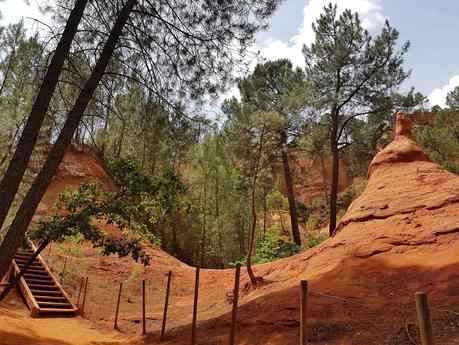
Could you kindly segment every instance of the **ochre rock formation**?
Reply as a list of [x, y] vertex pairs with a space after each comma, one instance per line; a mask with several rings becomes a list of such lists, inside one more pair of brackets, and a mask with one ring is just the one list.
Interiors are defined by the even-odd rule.
[[362, 195], [352, 203], [344, 217], [338, 225], [336, 232], [341, 231], [352, 224], [357, 227], [359, 222], [366, 226], [365, 221], [378, 220], [384, 220], [387, 228], [395, 227], [403, 230], [403, 238], [408, 238], [414, 232], [419, 236], [423, 231], [428, 229], [429, 236], [433, 236], [450, 231], [459, 231], [459, 219], [458, 215], [459, 199], [459, 177], [448, 172], [440, 166], [432, 162], [429, 158], [417, 144], [411, 133], [409, 118], [402, 114], [397, 114], [396, 136], [392, 143], [375, 156], [369, 168], [368, 177], [368, 184]]

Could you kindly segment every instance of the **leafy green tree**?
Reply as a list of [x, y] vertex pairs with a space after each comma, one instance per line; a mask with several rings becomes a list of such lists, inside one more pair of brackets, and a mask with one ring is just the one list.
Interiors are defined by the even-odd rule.
[[29, 110], [35, 96], [35, 85], [40, 78], [39, 65], [42, 59], [41, 54], [42, 48], [36, 36], [26, 38], [26, 29], [22, 22], [10, 25], [2, 32], [0, 51], [4, 53], [3, 57], [0, 61], [0, 71], [3, 77], [0, 89], [0, 114], [1, 124], [0, 128], [1, 144], [0, 168], [3, 173], [20, 136]]
[[278, 147], [278, 134], [284, 123], [285, 119], [280, 116], [277, 112], [273, 111], [269, 112], [261, 110], [254, 105], [248, 102], [239, 102], [235, 98], [225, 101], [224, 108], [228, 116], [228, 119], [224, 129], [233, 137], [232, 141], [234, 149], [241, 161], [241, 170], [250, 182], [250, 195], [251, 225], [249, 229], [249, 235], [247, 259], [247, 271], [253, 285], [263, 282], [263, 278], [255, 276], [252, 267], [257, 225], [258, 225], [257, 210], [257, 189], [261, 175], [265, 172], [267, 167], [272, 163], [276, 153], [275, 149]]
[[456, 111], [459, 110], [459, 86], [456, 86], [453, 90], [448, 93], [446, 97], [446, 105], [450, 108], [456, 110]]
[[300, 141], [300, 147], [306, 154], [306, 156], [314, 162], [320, 165], [322, 177], [322, 183], [325, 201], [328, 205], [329, 199], [329, 194], [328, 178], [326, 168], [326, 162], [329, 158], [330, 154], [329, 133], [328, 129], [330, 120], [328, 115], [323, 115], [319, 121], [310, 123], [305, 130], [303, 138]]
[[415, 130], [414, 133], [418, 142], [427, 152], [433, 160], [455, 174], [459, 174], [459, 114], [457, 110], [453, 108], [449, 108], [439, 112], [432, 126], [428, 126]]
[[391, 102], [388, 96], [408, 75], [402, 68], [403, 56], [410, 44], [406, 43], [397, 51], [398, 31], [391, 27], [387, 20], [379, 36], [372, 37], [368, 31], [363, 28], [357, 14], [347, 10], [338, 16], [336, 5], [328, 4], [314, 25], [315, 40], [311, 45], [303, 47], [306, 63], [305, 74], [315, 99], [315, 108], [322, 114], [330, 114], [329, 133], [330, 149], [332, 156], [332, 181], [330, 197], [330, 222], [329, 231], [332, 235], [336, 226], [338, 182], [339, 174], [339, 159], [340, 151], [353, 143], [345, 135], [346, 129], [354, 118], [368, 116], [386, 109], [390, 108]]
[[408, 114], [412, 114], [420, 112], [423, 113], [427, 111], [426, 105], [428, 101], [427, 97], [420, 92], [415, 90], [413, 86], [408, 93], [404, 94], [396, 93], [394, 96], [394, 106], [398, 111], [402, 111]]
[[272, 191], [268, 194], [266, 198], [267, 203], [267, 207], [273, 209], [277, 211], [279, 216], [282, 231], [286, 230], [285, 229], [283, 217], [282, 213], [286, 210], [288, 210], [288, 201], [277, 189]]
[[301, 136], [305, 122], [303, 110], [307, 101], [307, 94], [305, 86], [304, 74], [300, 68], [293, 69], [291, 62], [287, 59], [270, 61], [256, 66], [254, 72], [240, 81], [238, 85], [241, 95], [241, 102], [247, 103], [252, 105], [256, 111], [275, 111], [283, 120], [283, 124], [279, 129], [277, 136], [278, 143], [276, 149], [281, 159], [284, 172], [284, 176], [288, 199], [290, 216], [292, 229], [292, 235], [297, 245], [301, 245], [301, 240], [299, 232], [298, 221], [293, 185], [293, 176], [289, 165], [291, 152], [297, 145], [297, 140]]
[[[292, 242], [288, 242], [283, 240], [276, 237], [277, 227], [268, 228], [264, 237], [261, 241], [254, 255], [252, 260], [254, 264], [261, 264], [288, 257], [293, 255], [297, 253], [301, 250], [301, 247]], [[245, 258], [237, 262], [245, 265], [247, 262], [247, 258]], [[235, 264], [235, 262], [231, 264]]]
[[[29, 238], [33, 240], [39, 240], [40, 244], [30, 262], [44, 250], [50, 242], [60, 242], [69, 237], [76, 237], [83, 241], [91, 242], [96, 247], [102, 248], [102, 254], [106, 256], [116, 254], [120, 257], [130, 256], [136, 261], [141, 261], [145, 266], [150, 263], [151, 258], [145, 250], [144, 242], [148, 241], [154, 244], [160, 244], [154, 227], [161, 227], [159, 220], [171, 216], [173, 210], [182, 206], [176, 196], [184, 191], [184, 187], [177, 175], [170, 173], [156, 178], [141, 170], [137, 161], [133, 157], [117, 160], [112, 164], [111, 169], [115, 180], [118, 184], [119, 190], [115, 192], [107, 191], [93, 183], [84, 183], [75, 190], [68, 190], [60, 194], [53, 214], [47, 219], [39, 220], [38, 227], [29, 232]], [[27, 264], [3, 292], [0, 296], [0, 300], [4, 298], [20, 277], [27, 271], [29, 264]]]

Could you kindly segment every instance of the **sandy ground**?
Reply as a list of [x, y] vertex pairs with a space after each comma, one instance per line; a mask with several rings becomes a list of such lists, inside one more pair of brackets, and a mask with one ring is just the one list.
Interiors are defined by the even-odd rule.
[[118, 332], [103, 332], [96, 330], [92, 322], [81, 317], [65, 318], [40, 318], [34, 319], [30, 317], [30, 313], [23, 303], [16, 291], [12, 291], [5, 301], [0, 303], [0, 345], [68, 345], [125, 344], [131, 337]]

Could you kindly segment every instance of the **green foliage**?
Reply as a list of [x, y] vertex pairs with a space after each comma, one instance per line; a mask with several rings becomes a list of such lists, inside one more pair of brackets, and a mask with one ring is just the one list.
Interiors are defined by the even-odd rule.
[[328, 235], [324, 233], [320, 233], [316, 235], [308, 235], [307, 237], [307, 241], [309, 248], [312, 248], [318, 245], [328, 238]]
[[396, 110], [401, 111], [407, 114], [412, 114], [427, 111], [426, 105], [428, 101], [427, 97], [422, 94], [421, 92], [417, 91], [412, 87], [407, 94], [394, 94], [394, 103]]
[[[284, 258], [291, 256], [298, 253], [302, 248], [291, 241], [285, 241], [281, 239], [277, 238], [276, 234], [279, 230], [275, 227], [270, 227], [266, 232], [263, 239], [260, 241], [252, 260], [253, 260], [253, 264], [261, 264]], [[231, 266], [235, 266], [238, 263], [245, 265], [247, 260], [245, 257], [243, 260], [237, 261], [231, 263]]]
[[428, 154], [430, 158], [450, 171], [459, 175], [459, 113], [454, 109], [446, 109], [439, 112], [432, 126], [427, 126], [423, 128], [414, 130], [414, 134], [418, 142], [425, 150]]
[[456, 86], [453, 90], [448, 93], [446, 97], [446, 105], [450, 108], [456, 111], [459, 110], [459, 86]]
[[357, 194], [355, 190], [352, 186], [346, 188], [343, 192], [339, 193], [338, 197], [337, 202], [340, 208], [345, 209], [347, 209], [351, 203], [357, 196]]
[[315, 213], [311, 213], [307, 218], [306, 222], [305, 223], [305, 228], [307, 233], [310, 233], [316, 230], [321, 224], [319, 224], [319, 221]]
[[[204, 136], [202, 142], [191, 147], [186, 156], [188, 167], [184, 174], [184, 179], [187, 183], [188, 188], [186, 198], [192, 206], [190, 213], [182, 220], [186, 223], [178, 229], [175, 246], [182, 260], [191, 264], [201, 263], [202, 251], [204, 247], [203, 264], [207, 266], [222, 267], [234, 259], [244, 255], [246, 249], [248, 225], [250, 220], [249, 207], [248, 182], [237, 165], [238, 161], [224, 133], [216, 132], [210, 132]], [[190, 243], [197, 243], [191, 246]]]
[[281, 192], [276, 189], [272, 191], [266, 196], [267, 207], [273, 209], [280, 211], [283, 210], [288, 210], [288, 202], [287, 198], [283, 196]]
[[[138, 162], [131, 157], [114, 161], [111, 166], [113, 175], [120, 187], [119, 192], [109, 192], [94, 183], [83, 183], [76, 191], [68, 190], [59, 195], [57, 206], [57, 212], [53, 214], [50, 220], [40, 220], [38, 228], [30, 234], [35, 238], [47, 239], [53, 241], [62, 241], [71, 236], [79, 236], [83, 240], [92, 242], [94, 246], [101, 247], [103, 255], [117, 254], [121, 257], [131, 255], [133, 259], [148, 265], [150, 258], [143, 248], [142, 241], [145, 236], [152, 244], [159, 244], [159, 239], [154, 230], [160, 221], [170, 217], [173, 211], [182, 206], [177, 196], [184, 192], [184, 187], [177, 175], [168, 172], [156, 178], [140, 170]], [[118, 228], [121, 236], [104, 231], [104, 223]]]

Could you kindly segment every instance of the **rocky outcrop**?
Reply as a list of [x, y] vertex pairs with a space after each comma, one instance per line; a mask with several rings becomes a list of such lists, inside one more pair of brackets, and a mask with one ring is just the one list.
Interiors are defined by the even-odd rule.
[[413, 231], [420, 232], [423, 227], [427, 227], [431, 233], [442, 233], [459, 229], [459, 219], [458, 215], [459, 203], [459, 177], [447, 171], [440, 166], [432, 162], [429, 158], [417, 144], [411, 133], [409, 118], [399, 112], [397, 116], [396, 136], [392, 143], [375, 156], [369, 168], [368, 177], [368, 184], [361, 196], [352, 203], [344, 217], [339, 224], [335, 233], [342, 231], [353, 223], [360, 223], [378, 219], [384, 219], [388, 220], [387, 227], [392, 221], [396, 222], [391, 225], [400, 227], [402, 222], [406, 236]]

